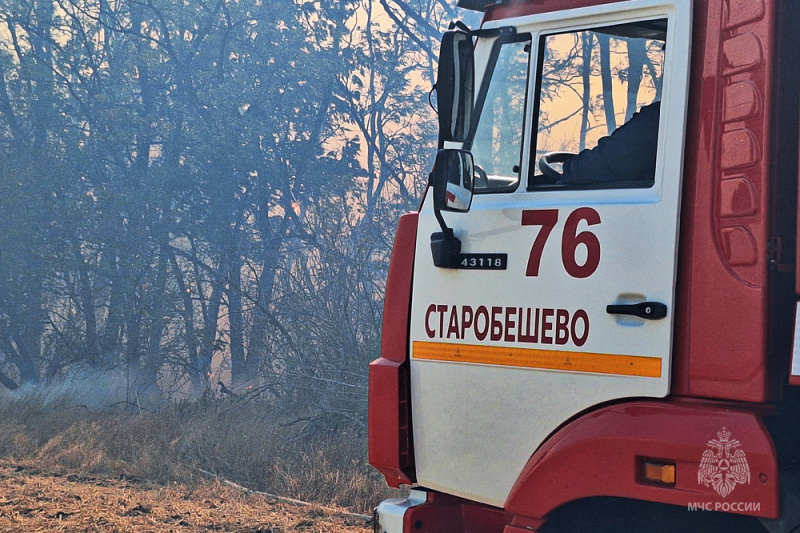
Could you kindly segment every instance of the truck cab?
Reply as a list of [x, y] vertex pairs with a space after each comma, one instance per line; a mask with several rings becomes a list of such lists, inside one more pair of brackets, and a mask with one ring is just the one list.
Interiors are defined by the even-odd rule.
[[795, 466], [800, 448], [794, 382], [800, 380], [800, 356], [793, 358], [798, 286], [796, 274], [799, 69], [796, 51], [800, 8], [785, 0], [511, 0], [494, 2], [462, 1], [464, 7], [485, 12], [479, 29], [455, 23], [442, 39], [437, 86], [440, 146], [421, 208], [400, 218], [387, 285], [381, 358], [370, 367], [369, 428], [370, 461], [394, 487], [408, 486], [410, 496], [382, 503], [376, 514], [376, 531], [629, 531], [718, 530], [790, 531], [800, 523]]

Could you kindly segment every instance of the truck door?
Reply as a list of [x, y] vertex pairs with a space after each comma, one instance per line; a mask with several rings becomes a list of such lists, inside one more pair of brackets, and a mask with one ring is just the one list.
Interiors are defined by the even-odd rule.
[[[690, 2], [636, 1], [494, 22], [483, 27], [515, 26], [516, 34], [476, 40], [476, 125], [464, 147], [474, 155], [476, 192], [468, 213], [443, 213], [462, 245], [461, 268], [435, 268], [429, 251], [431, 234], [440, 231], [428, 194], [421, 208], [414, 274], [411, 327], [411, 376], [413, 425], [417, 479], [421, 485], [501, 507], [528, 458], [553, 431], [573, 417], [600, 403], [627, 397], [665, 397], [669, 391], [678, 225], [690, 34]], [[612, 159], [575, 167], [569, 177], [559, 162], [597, 144], [610, 146]], [[607, 142], [617, 131], [653, 149], [640, 168], [631, 168], [638, 151]], [[633, 122], [650, 114], [650, 133], [634, 129]]]

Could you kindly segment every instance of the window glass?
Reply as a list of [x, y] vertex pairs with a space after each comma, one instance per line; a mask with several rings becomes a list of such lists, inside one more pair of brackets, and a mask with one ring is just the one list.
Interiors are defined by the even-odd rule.
[[476, 110], [480, 117], [473, 137], [471, 149], [474, 158], [476, 174], [475, 179], [475, 192], [494, 192], [515, 190], [519, 181], [529, 67], [530, 37], [525, 40], [518, 40], [496, 44], [494, 70], [486, 73], [487, 78], [482, 84], [481, 92], [485, 94], [483, 98], [479, 96]]
[[[535, 151], [531, 167], [531, 186], [554, 184], [579, 188], [650, 187], [654, 181], [663, 68], [664, 42], [667, 20], [653, 20], [582, 31], [541, 36], [536, 111]], [[539, 162], [547, 153], [546, 164]]]

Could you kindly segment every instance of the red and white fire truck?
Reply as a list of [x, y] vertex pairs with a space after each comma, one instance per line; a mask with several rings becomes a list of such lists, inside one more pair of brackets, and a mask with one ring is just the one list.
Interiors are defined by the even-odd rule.
[[[798, 251], [798, 132], [800, 128], [800, 1], [780, 0], [460, 0], [461, 7], [485, 12], [479, 29], [458, 22], [443, 36], [436, 89], [439, 120], [439, 150], [420, 212], [403, 215], [399, 223], [387, 282], [381, 357], [370, 365], [369, 460], [392, 487], [409, 487], [408, 497], [384, 501], [376, 511], [376, 532], [673, 531], [797, 531], [800, 525], [800, 333]], [[648, 130], [633, 126], [656, 102], [659, 108]]]

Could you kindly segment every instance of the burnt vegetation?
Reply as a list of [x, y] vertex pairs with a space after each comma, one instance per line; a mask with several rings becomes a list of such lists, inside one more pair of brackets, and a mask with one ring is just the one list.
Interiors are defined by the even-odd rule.
[[189, 490], [204, 483], [213, 475], [253, 490], [366, 514], [380, 499], [391, 496], [381, 477], [365, 463], [365, 443], [354, 429], [331, 430], [301, 439], [294, 428], [285, 424], [285, 413], [267, 409], [257, 401], [243, 404], [236, 401], [202, 400], [174, 404], [154, 412], [137, 412], [120, 408], [88, 409], [69, 400], [45, 401], [39, 398], [0, 403], [0, 463], [25, 465], [26, 469], [55, 473], [77, 479], [87, 477], [97, 480], [119, 479], [131, 483], [179, 484]]

